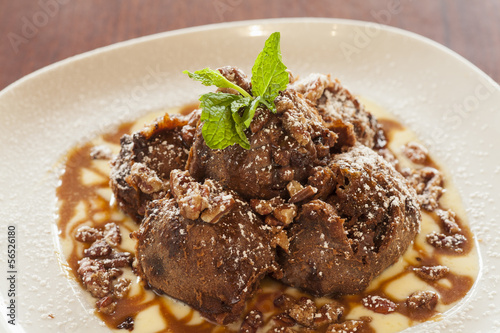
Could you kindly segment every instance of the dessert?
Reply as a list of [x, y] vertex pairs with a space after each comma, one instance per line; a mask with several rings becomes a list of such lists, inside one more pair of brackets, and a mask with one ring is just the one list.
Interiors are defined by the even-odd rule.
[[[68, 263], [84, 288], [95, 298], [97, 313], [109, 327], [137, 331], [216, 332], [385, 332], [391, 321], [399, 322], [404, 328], [429, 319], [444, 311], [464, 296], [474, 282], [474, 273], [466, 274], [452, 258], [475, 258], [472, 234], [446, 198], [446, 179], [425, 148], [412, 140], [404, 142], [401, 155], [393, 146], [395, 133], [405, 128], [383, 117], [377, 119], [347, 90], [328, 76], [317, 74], [295, 81], [280, 64], [279, 81], [282, 88], [254, 88], [260, 84], [235, 67], [222, 67], [218, 71], [204, 70], [188, 74], [204, 83], [208, 76], [219, 84], [217, 92], [202, 95], [200, 107], [177, 114], [167, 113], [136, 132], [127, 125], [77, 149], [69, 155], [59, 191], [61, 241], [68, 246]], [[225, 128], [222, 136], [213, 130], [218, 127]], [[268, 54], [278, 55], [265, 44]], [[109, 147], [115, 156], [110, 162]]]

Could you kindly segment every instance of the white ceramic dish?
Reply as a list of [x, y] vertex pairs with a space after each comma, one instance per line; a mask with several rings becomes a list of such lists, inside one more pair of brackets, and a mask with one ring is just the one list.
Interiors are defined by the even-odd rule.
[[[500, 87], [472, 64], [441, 45], [412, 33], [372, 23], [330, 19], [285, 19], [239, 22], [184, 29], [132, 40], [93, 51], [59, 62], [25, 77], [0, 92], [0, 155], [2, 159], [0, 177], [0, 238], [5, 245], [8, 224], [17, 227], [17, 269], [16, 327], [5, 322], [8, 282], [5, 278], [0, 279], [1, 326], [5, 332], [109, 332], [92, 312], [92, 304], [86, 301], [79, 286], [67, 276], [64, 264], [60, 262], [56, 221], [56, 202], [55, 189], [58, 183], [57, 164], [71, 147], [125, 120], [131, 120], [150, 111], [195, 101], [199, 93], [210, 90], [180, 73], [185, 69], [194, 70], [209, 66], [236, 65], [248, 72], [266, 37], [274, 31], [281, 31], [284, 63], [297, 75], [306, 75], [311, 72], [331, 73], [355, 93], [369, 98], [399, 117], [401, 121], [415, 131], [431, 150], [450, 170], [466, 207], [471, 226], [479, 241], [482, 264], [478, 281], [464, 301], [443, 316], [441, 321], [427, 323], [411, 328], [406, 332], [500, 332], [500, 295], [496, 290], [500, 281], [500, 230], [497, 226], [500, 179], [500, 150], [495, 147], [500, 123]], [[6, 245], [0, 256], [0, 268], [7, 274]]]

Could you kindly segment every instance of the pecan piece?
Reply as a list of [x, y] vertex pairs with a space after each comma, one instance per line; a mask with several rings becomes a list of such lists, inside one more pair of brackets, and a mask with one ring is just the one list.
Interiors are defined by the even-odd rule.
[[251, 310], [245, 317], [242, 324], [240, 328], [240, 333], [256, 333], [258, 328], [263, 324], [263, 316], [261, 312], [257, 310]]
[[89, 247], [90, 248], [84, 250], [84, 255], [91, 258], [95, 259], [96, 258], [100, 258], [108, 256], [111, 254], [112, 250], [111, 246], [105, 241], [101, 239], [96, 241]]
[[428, 157], [429, 152], [428, 151], [424, 146], [416, 142], [410, 142], [403, 146], [402, 151], [404, 155], [414, 163], [419, 164], [424, 164], [426, 161]]
[[275, 208], [273, 212], [273, 216], [285, 225], [289, 225], [297, 215], [297, 207], [293, 204], [282, 204]]
[[188, 219], [195, 220], [199, 217], [202, 211], [209, 207], [209, 201], [208, 201], [210, 193], [208, 186], [200, 184], [197, 182], [190, 176], [188, 171], [172, 170], [170, 177], [170, 185], [171, 191], [179, 206], [181, 215]]
[[416, 267], [412, 268], [412, 271], [419, 277], [425, 280], [431, 281], [435, 281], [440, 279], [447, 275], [449, 272], [449, 268], [445, 266], [439, 265], [435, 265], [437, 266], [428, 266]]
[[449, 210], [444, 211], [446, 210], [437, 209], [436, 212], [437, 215], [440, 219], [443, 224], [444, 230], [448, 233], [453, 234], [461, 232], [461, 230], [459, 226], [456, 221], [456, 215], [453, 211]]
[[87, 243], [91, 243], [103, 237], [102, 232], [95, 228], [94, 228], [87, 226], [82, 226], [76, 231], [75, 238], [76, 240], [82, 242]]
[[397, 310], [397, 306], [395, 303], [388, 299], [380, 296], [372, 295], [368, 295], [362, 299], [362, 304], [367, 308], [377, 313], [384, 314], [388, 314], [393, 312]]
[[108, 223], [105, 225], [104, 232], [104, 239], [112, 246], [118, 246], [121, 242], [121, 236], [120, 229], [118, 225], [114, 223]]
[[463, 248], [466, 244], [467, 240], [465, 236], [461, 234], [447, 235], [439, 233], [433, 232], [427, 235], [426, 239], [429, 244], [435, 247], [458, 253], [463, 253]]
[[230, 212], [235, 203], [235, 201], [232, 195], [228, 194], [229, 195], [221, 195], [217, 196], [210, 201], [210, 207], [204, 210], [201, 215], [201, 219], [205, 222], [210, 223], [218, 223], [219, 219]]
[[309, 185], [308, 185], [296, 193], [290, 198], [289, 202], [291, 203], [295, 203], [309, 199], [313, 197], [318, 191], [318, 189]]
[[154, 170], [151, 169], [142, 163], [134, 163], [131, 168], [130, 174], [126, 180], [130, 185], [135, 186], [140, 189], [144, 193], [150, 194], [161, 191], [163, 188], [163, 183]]
[[437, 304], [439, 297], [435, 292], [431, 291], [419, 291], [412, 294], [408, 297], [406, 301], [406, 305], [412, 310], [420, 310], [433, 311]]

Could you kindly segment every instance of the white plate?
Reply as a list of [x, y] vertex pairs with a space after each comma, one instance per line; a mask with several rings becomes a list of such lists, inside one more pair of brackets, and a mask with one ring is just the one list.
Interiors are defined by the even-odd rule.
[[[464, 202], [472, 228], [480, 241], [481, 271], [478, 281], [467, 298], [444, 316], [440, 322], [431, 322], [411, 328], [407, 332], [500, 332], [500, 294], [496, 291], [500, 278], [500, 229], [496, 222], [500, 197], [500, 150], [495, 148], [500, 122], [500, 87], [472, 64], [439, 44], [409, 32], [370, 23], [330, 19], [285, 19], [240, 22], [191, 28], [137, 39], [96, 50], [60, 62], [29, 75], [0, 92], [0, 155], [2, 160], [0, 176], [0, 233], [2, 277], [0, 283], [2, 318], [0, 322], [5, 331], [46, 332], [108, 332], [91, 312], [93, 305], [86, 302], [78, 285], [67, 277], [58, 255], [55, 188], [58, 182], [57, 163], [71, 147], [125, 120], [131, 120], [151, 110], [181, 105], [196, 100], [199, 93], [210, 90], [180, 73], [185, 69], [194, 70], [209, 66], [236, 65], [248, 72], [266, 37], [274, 31], [281, 31], [284, 63], [297, 75], [306, 75], [311, 72], [331, 73], [355, 93], [371, 99], [399, 117], [402, 122], [414, 130], [436, 156], [450, 169]], [[17, 225], [17, 326], [8, 325], [5, 320], [8, 287], [6, 253], [7, 225]]]

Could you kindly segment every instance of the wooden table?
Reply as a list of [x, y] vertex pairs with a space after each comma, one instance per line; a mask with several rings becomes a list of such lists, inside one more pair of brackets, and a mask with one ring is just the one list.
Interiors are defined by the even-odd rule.
[[321, 17], [344, 18], [376, 22], [395, 26], [421, 34], [445, 45], [465, 57], [493, 78], [496, 82], [500, 82], [500, 0], [289, 0], [127, 0], [0, 0], [0, 90], [23, 76], [52, 63], [71, 56], [103, 46], [140, 36], [187, 27], [227, 21], [284, 17]]

